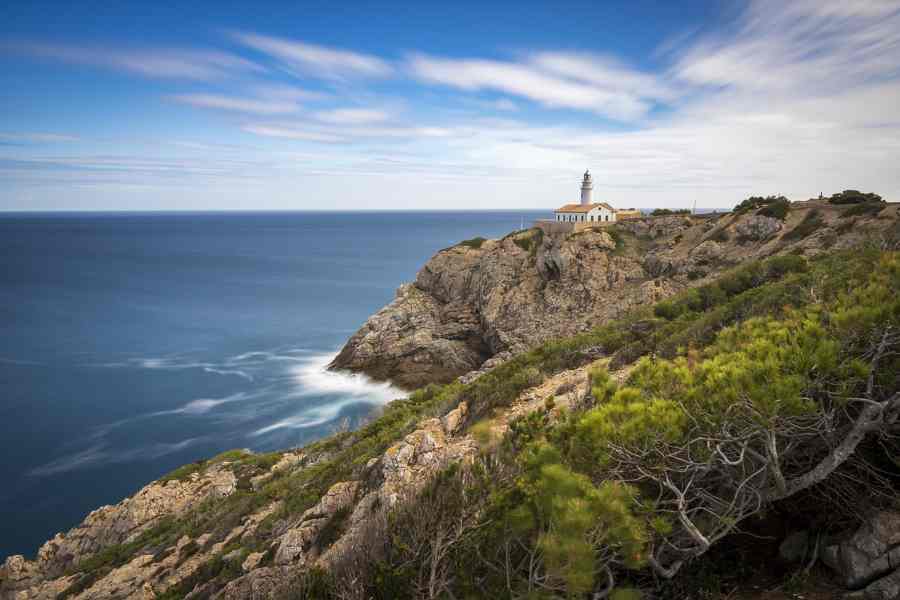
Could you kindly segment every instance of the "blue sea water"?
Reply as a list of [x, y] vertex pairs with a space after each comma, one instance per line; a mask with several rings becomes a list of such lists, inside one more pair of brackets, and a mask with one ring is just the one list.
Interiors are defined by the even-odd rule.
[[543, 214], [512, 212], [473, 212], [0, 214], [0, 559], [15, 552], [30, 555], [48, 538], [77, 524], [94, 508], [116, 502], [175, 467], [236, 447], [261, 451], [298, 446], [358, 421], [402, 392], [358, 376], [328, 373], [323, 369], [347, 338], [374, 312], [391, 300], [399, 283], [413, 279], [418, 268], [438, 250], [473, 236], [498, 237]]

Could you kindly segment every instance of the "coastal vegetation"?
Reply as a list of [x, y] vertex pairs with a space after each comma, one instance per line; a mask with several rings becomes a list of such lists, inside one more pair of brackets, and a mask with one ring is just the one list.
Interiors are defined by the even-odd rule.
[[483, 244], [486, 240], [482, 237], [477, 237], [465, 240], [459, 243], [458, 246], [462, 246], [475, 249], [479, 249]]
[[837, 193], [829, 197], [828, 201], [832, 204], [852, 204], [875, 203], [880, 203], [884, 201], [880, 195], [873, 193], [864, 193], [857, 190], [844, 190], [843, 192]]
[[690, 209], [672, 209], [658, 208], [651, 211], [651, 216], [659, 216], [682, 215], [687, 215], [691, 214]]
[[822, 224], [822, 219], [821, 212], [815, 208], [807, 212], [801, 222], [796, 226], [785, 234], [782, 239], [786, 241], [794, 241], [803, 239], [815, 232], [819, 230]]

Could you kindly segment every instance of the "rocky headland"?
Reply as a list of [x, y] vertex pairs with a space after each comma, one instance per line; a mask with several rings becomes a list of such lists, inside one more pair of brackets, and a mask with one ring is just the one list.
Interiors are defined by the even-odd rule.
[[633, 219], [572, 234], [544, 235], [538, 228], [515, 232], [499, 240], [470, 240], [439, 252], [421, 268], [414, 282], [402, 285], [391, 303], [375, 314], [350, 338], [330, 367], [355, 371], [411, 389], [431, 382], [445, 382], [491, 365], [546, 340], [584, 332], [627, 313], [636, 306], [651, 304], [691, 286], [701, 285], [742, 262], [790, 252], [810, 256], [825, 251], [849, 247], [889, 234], [897, 219], [897, 205], [886, 205], [879, 213], [846, 218], [846, 207], [813, 200], [793, 203], [782, 219], [753, 211], [707, 215], [673, 215]]

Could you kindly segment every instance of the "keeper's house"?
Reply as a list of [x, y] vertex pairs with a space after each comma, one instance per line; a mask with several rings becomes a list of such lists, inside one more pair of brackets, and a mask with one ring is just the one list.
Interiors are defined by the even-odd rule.
[[616, 210], [607, 203], [593, 203], [592, 198], [593, 183], [590, 173], [586, 171], [582, 181], [580, 203], [567, 204], [555, 210], [553, 220], [547, 219], [535, 221], [535, 226], [542, 229], [546, 233], [565, 233], [577, 231], [601, 224], [610, 224], [625, 218], [637, 218], [641, 216], [640, 211], [633, 209]]
[[568, 204], [558, 208], [554, 212], [556, 222], [589, 222], [593, 223], [604, 222], [616, 222], [616, 212], [612, 207], [605, 203], [593, 203], [589, 204]]

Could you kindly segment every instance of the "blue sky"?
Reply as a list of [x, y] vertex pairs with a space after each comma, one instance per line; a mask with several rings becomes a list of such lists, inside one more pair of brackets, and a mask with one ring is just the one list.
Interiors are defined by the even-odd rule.
[[10, 2], [0, 6], [0, 210], [344, 209], [547, 208], [577, 199], [580, 175], [586, 167], [595, 175], [595, 196], [617, 206], [726, 207], [751, 194], [783, 193], [797, 199], [854, 187], [900, 198], [900, 0], [754, 0], [747, 2], [422, 3], [266, 2]]

